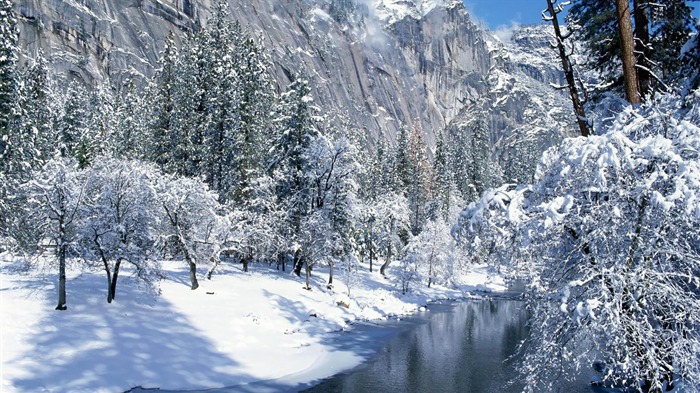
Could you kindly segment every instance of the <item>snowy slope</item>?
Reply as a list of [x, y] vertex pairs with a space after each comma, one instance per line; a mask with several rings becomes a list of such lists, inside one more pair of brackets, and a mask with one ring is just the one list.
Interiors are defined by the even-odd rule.
[[[54, 311], [56, 278], [53, 271], [33, 268], [27, 271], [19, 269], [19, 264], [6, 261], [1, 264], [0, 302], [1, 382], [0, 389], [3, 393], [24, 392], [118, 392], [134, 387], [174, 389], [197, 389], [241, 385], [263, 380], [273, 380], [275, 386], [293, 386], [326, 377], [359, 364], [369, 352], [339, 348], [328, 338], [337, 330], [353, 330], [350, 322], [363, 319], [379, 319], [415, 311], [431, 299], [463, 297], [466, 290], [478, 288], [503, 289], [502, 280], [489, 277], [478, 269], [462, 280], [465, 285], [460, 290], [423, 288], [409, 295], [401, 295], [391, 281], [363, 269], [360, 281], [348, 300], [343, 283], [337, 283], [335, 292], [325, 289], [326, 271], [314, 271], [313, 291], [302, 290], [302, 279], [264, 266], [254, 266], [252, 273], [243, 273], [238, 266], [224, 266], [210, 281], [202, 280], [199, 290], [190, 291], [185, 266], [176, 262], [165, 263], [168, 279], [161, 282], [162, 295], [158, 296], [147, 294], [132, 286], [122, 277], [114, 304], [106, 304], [103, 272], [81, 273], [74, 270], [68, 276], [68, 311]], [[350, 308], [337, 306], [339, 300], [348, 301]]]

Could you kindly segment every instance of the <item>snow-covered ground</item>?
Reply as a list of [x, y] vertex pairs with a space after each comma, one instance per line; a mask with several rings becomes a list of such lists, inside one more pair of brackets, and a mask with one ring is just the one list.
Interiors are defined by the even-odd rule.
[[328, 339], [336, 330], [352, 330], [352, 321], [379, 319], [414, 312], [432, 299], [459, 298], [475, 288], [497, 290], [504, 289], [502, 278], [487, 276], [485, 267], [476, 267], [461, 281], [465, 284], [458, 289], [416, 287], [412, 294], [402, 295], [391, 279], [384, 279], [378, 272], [369, 273], [364, 265], [358, 282], [352, 289], [348, 309], [337, 304], [341, 300], [348, 302], [345, 287], [337, 277], [334, 291], [326, 290], [327, 269], [314, 269], [312, 291], [303, 290], [303, 279], [264, 265], [252, 265], [251, 273], [243, 273], [238, 265], [222, 265], [210, 281], [201, 278], [199, 290], [190, 291], [185, 264], [167, 261], [165, 268], [168, 278], [161, 282], [161, 295], [153, 296], [120, 279], [116, 300], [111, 304], [106, 303], [106, 277], [103, 272], [87, 273], [74, 270], [69, 272], [67, 284], [68, 311], [55, 311], [57, 276], [53, 270], [33, 268], [26, 271], [6, 259], [0, 260], [1, 392], [121, 392], [133, 387], [173, 389], [200, 389], [246, 385], [260, 380], [272, 381], [277, 386], [294, 386], [330, 376], [365, 361], [366, 353], [353, 346], [331, 345]]

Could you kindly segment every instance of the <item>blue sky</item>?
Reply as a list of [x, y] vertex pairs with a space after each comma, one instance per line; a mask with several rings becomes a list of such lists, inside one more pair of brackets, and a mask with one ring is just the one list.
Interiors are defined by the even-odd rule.
[[501, 26], [507, 26], [514, 23], [525, 24], [537, 24], [542, 23], [541, 16], [541, 12], [546, 6], [546, 0], [464, 0], [465, 5], [470, 14], [482, 21], [492, 30], [494, 30]]
[[[484, 22], [490, 29], [495, 31], [498, 27], [509, 26], [514, 23], [525, 24], [533, 24], [542, 23], [541, 16], [541, 12], [546, 6], [546, 0], [464, 0], [464, 4], [471, 15]], [[691, 7], [693, 7], [693, 17], [700, 18], [700, 1], [695, 0], [690, 2]], [[562, 20], [565, 13], [564, 13], [560, 14]]]

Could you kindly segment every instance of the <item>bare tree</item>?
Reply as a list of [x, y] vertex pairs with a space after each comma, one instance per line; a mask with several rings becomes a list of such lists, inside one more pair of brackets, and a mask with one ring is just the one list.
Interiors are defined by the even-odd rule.
[[563, 7], [571, 3], [570, 1], [558, 4], [558, 0], [547, 0], [548, 8], [542, 12], [542, 17], [544, 21], [551, 21], [554, 29], [556, 41], [552, 46], [558, 50], [562, 63], [562, 65], [576, 116], [578, 125], [582, 136], [586, 137], [591, 134], [591, 128], [586, 116], [584, 106], [584, 102], [580, 97], [572, 64], [570, 57], [573, 51], [573, 42], [571, 45], [571, 50], [567, 52], [567, 49], [564, 43], [570, 37], [571, 32], [562, 33], [557, 15], [563, 11]]

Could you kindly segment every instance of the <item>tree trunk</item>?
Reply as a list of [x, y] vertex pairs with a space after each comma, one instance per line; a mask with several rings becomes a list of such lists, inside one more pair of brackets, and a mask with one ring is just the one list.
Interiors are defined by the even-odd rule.
[[196, 277], [196, 265], [193, 261], [188, 261], [189, 267], [190, 269], [189, 274], [191, 282], [191, 290], [196, 290], [199, 286], [198, 281]]
[[208, 271], [206, 275], [207, 279], [207, 280], [211, 280], [214, 271], [218, 266], [220, 262], [220, 253], [219, 255], [213, 256], [210, 259], [211, 264], [212, 262], [212, 266]]
[[387, 255], [385, 263], [380, 267], [380, 274], [383, 276], [387, 275], [385, 273], [385, 272], [389, 265], [391, 260], [392, 252], [392, 248], [390, 243], [387, 250]]
[[311, 268], [309, 263], [307, 261], [305, 264], [304, 262], [305, 268], [305, 276], [306, 288], [307, 290], [311, 290], [310, 284], [310, 280]]
[[59, 279], [58, 300], [58, 304], [55, 309], [58, 310], [67, 310], [66, 299], [66, 247], [64, 244], [60, 244], [58, 252], [59, 266]]
[[105, 264], [105, 268], [107, 279], [107, 303], [111, 303], [113, 299], [112, 292], [112, 276], [108, 265]]
[[188, 264], [190, 269], [189, 273], [191, 284], [191, 290], [196, 290], [199, 286], [198, 281], [196, 275], [196, 261], [192, 257], [189, 252], [185, 244], [182, 239], [178, 237], [178, 243], [182, 249], [185, 260]]
[[634, 39], [632, 29], [630, 9], [628, 0], [616, 0], [616, 5], [621, 47], [621, 54], [623, 66], [623, 73], [625, 85], [626, 99], [632, 104], [639, 104], [641, 101], [637, 77], [635, 56], [634, 51]]
[[373, 272], [373, 245], [370, 236], [370, 240], [368, 241], [369, 247], [369, 269], [370, 273]]
[[432, 255], [429, 261], [429, 271], [428, 284], [428, 288], [430, 288], [432, 283], [433, 266]]
[[329, 271], [329, 278], [327, 286], [327, 289], [332, 289], [333, 287], [333, 277], [334, 263], [332, 262], [330, 262]]
[[249, 258], [248, 254], [243, 257], [242, 264], [243, 262], [243, 270], [244, 272], [248, 272]]
[[301, 272], [302, 266], [304, 262], [304, 259], [302, 255], [300, 250], [297, 250], [294, 254], [294, 274], [295, 274], [299, 277], [301, 276]]
[[586, 116], [584, 107], [579, 95], [574, 74], [574, 71], [564, 45], [564, 38], [562, 35], [556, 11], [552, 0], [547, 0], [548, 9], [554, 29], [558, 49], [571, 98], [580, 132], [582, 136], [587, 137], [591, 134], [590, 126]]
[[634, 0], [634, 18], [635, 24], [634, 29], [635, 47], [635, 51], [638, 57], [637, 60], [638, 67], [636, 67], [637, 74], [641, 99], [646, 100], [649, 96], [651, 92], [651, 75], [650, 71], [651, 67], [651, 45], [649, 29], [649, 13], [648, 15], [649, 0]]
[[[111, 281], [110, 288], [109, 288], [112, 300], [116, 298], [116, 291], [118, 279], [118, 276], [122, 260], [120, 257], [116, 262], [114, 268], [114, 270]], [[110, 302], [112, 301], [107, 301]]]

